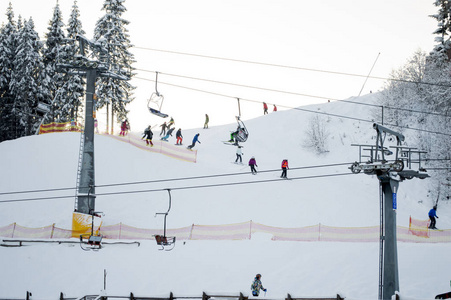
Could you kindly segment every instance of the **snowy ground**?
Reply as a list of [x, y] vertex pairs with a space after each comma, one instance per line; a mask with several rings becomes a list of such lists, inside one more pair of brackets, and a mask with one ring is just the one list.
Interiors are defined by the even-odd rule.
[[[168, 296], [171, 291], [177, 296], [200, 296], [203, 291], [214, 294], [249, 294], [251, 282], [256, 273], [261, 273], [264, 286], [268, 289], [266, 298], [283, 298], [289, 293], [294, 297], [314, 297], [342, 295], [349, 299], [378, 299], [378, 243], [280, 242], [271, 241], [268, 236], [261, 234], [248, 241], [190, 241], [178, 243], [172, 252], [159, 251], [154, 241], [140, 241], [142, 245], [109, 245], [97, 252], [81, 250], [78, 244], [38, 244], [17, 248], [0, 247], [0, 298], [24, 298], [26, 291], [32, 291], [34, 299], [57, 298], [62, 291], [68, 297], [79, 297], [86, 294], [98, 294], [103, 288], [103, 271], [107, 271], [107, 295]], [[200, 132], [197, 163], [184, 162], [161, 155], [144, 151], [105, 136], [96, 136], [96, 185], [219, 174], [243, 173], [235, 176], [97, 188], [95, 193], [157, 189], [221, 183], [257, 181], [280, 178], [280, 162], [287, 157], [291, 168], [353, 162], [358, 159], [358, 149], [349, 145], [353, 143], [374, 144], [375, 131], [369, 123], [334, 117], [325, 117], [330, 135], [328, 153], [317, 155], [303, 147], [307, 125], [312, 114], [297, 110], [276, 112], [245, 122], [250, 134], [243, 150], [245, 163], [254, 155], [261, 173], [251, 176], [247, 167], [234, 164], [236, 148], [222, 144], [236, 125], [232, 124], [204, 129], [183, 130], [185, 144], [189, 144], [195, 133]], [[351, 227], [375, 226], [379, 224], [379, 191], [377, 178], [362, 174], [308, 179], [314, 175], [330, 175], [350, 172], [347, 165], [332, 167], [289, 170], [288, 175], [296, 180], [174, 190], [172, 208], [168, 217], [168, 228], [176, 228], [196, 224], [203, 225], [228, 224], [252, 220], [266, 225], [284, 227], [302, 227], [320, 223], [328, 226]], [[79, 133], [61, 133], [28, 137], [0, 143], [1, 192], [75, 187], [76, 179]], [[407, 299], [432, 299], [436, 295], [450, 290], [451, 244], [426, 244], [398, 243], [400, 294]], [[143, 228], [163, 228], [162, 217], [155, 217], [155, 213], [167, 211], [167, 192], [147, 192], [96, 197], [96, 210], [104, 212], [103, 225], [120, 223]], [[15, 222], [21, 226], [40, 227], [56, 223], [57, 227], [70, 229], [74, 198], [62, 199], [0, 203], [0, 227]], [[425, 220], [433, 200], [427, 197], [427, 180], [411, 180], [399, 184], [397, 225], [408, 226], [409, 217]], [[302, 108], [318, 111], [364, 118], [369, 115], [368, 107], [342, 103], [329, 103]], [[0, 201], [62, 195], [74, 195], [73, 191], [0, 195]], [[449, 203], [440, 202], [438, 228], [451, 228], [451, 209]], [[377, 93], [358, 98], [358, 102], [373, 101]]]

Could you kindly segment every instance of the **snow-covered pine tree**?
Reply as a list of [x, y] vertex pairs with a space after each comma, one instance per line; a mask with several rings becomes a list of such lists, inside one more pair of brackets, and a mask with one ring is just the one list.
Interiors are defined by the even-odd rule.
[[431, 198], [436, 199], [438, 187], [441, 186], [441, 199], [446, 199], [450, 194], [451, 142], [450, 134], [451, 93], [451, 43], [450, 39], [451, 29], [451, 0], [435, 0], [434, 5], [438, 7], [438, 12], [430, 17], [437, 19], [437, 29], [433, 32], [437, 43], [432, 51], [428, 54], [417, 51], [404, 67], [392, 73], [391, 77], [380, 97], [381, 103], [384, 107], [384, 120], [387, 125], [401, 126], [405, 128], [412, 127], [421, 129], [415, 132], [398, 129], [405, 132], [411, 142], [413, 137], [418, 137], [414, 143], [410, 142], [409, 146], [416, 147], [421, 150], [427, 151], [427, 158], [430, 159], [427, 163], [428, 172], [431, 176], [430, 183]]
[[[129, 35], [126, 26], [130, 22], [122, 18], [122, 14], [127, 10], [123, 4], [126, 0], [105, 0], [102, 9], [106, 14], [98, 20], [96, 24], [94, 35], [95, 40], [102, 38], [106, 40], [110, 57], [111, 70], [117, 73], [120, 69], [127, 70], [131, 70], [131, 65], [134, 61], [134, 56], [129, 50], [132, 46], [129, 39]], [[126, 105], [133, 101], [132, 92], [134, 88], [128, 81], [109, 78], [98, 78], [96, 91], [98, 98], [97, 105], [97, 109], [107, 106], [107, 125], [108, 123], [108, 108], [111, 103], [111, 121], [113, 124], [114, 115], [116, 115], [118, 122], [126, 118], [127, 114]]]
[[[84, 77], [76, 74], [69, 75], [65, 84], [61, 88], [61, 94], [65, 100], [65, 104], [62, 108], [62, 121], [68, 121], [72, 119], [76, 120], [78, 122], [83, 116], [82, 112], [83, 110], [84, 88], [85, 82]], [[72, 9], [67, 28], [67, 37], [70, 41], [64, 44], [61, 50], [62, 55], [60, 57], [62, 61], [67, 60], [72, 60], [76, 55], [80, 54], [80, 49], [76, 39], [77, 35], [84, 35], [85, 33], [82, 27], [81, 21], [79, 20], [80, 14], [79, 9], [77, 5], [77, 1], [75, 0]]]
[[41, 54], [43, 46], [35, 29], [33, 21], [31, 17], [29, 20], [24, 22], [23, 27], [19, 29], [17, 49], [13, 62], [12, 75], [10, 85], [11, 92], [14, 100], [12, 111], [16, 118], [15, 130], [17, 137], [33, 134], [40, 124], [41, 118], [36, 118], [35, 109], [38, 103], [38, 98], [41, 93], [39, 85], [39, 73], [44, 67]]
[[54, 121], [59, 122], [70, 121], [70, 108], [67, 102], [67, 100], [61, 89], [64, 85], [67, 78], [65, 78], [65, 74], [57, 71], [57, 66], [61, 56], [66, 56], [62, 52], [62, 47], [65, 41], [65, 35], [63, 30], [64, 24], [62, 20], [62, 14], [58, 2], [57, 3], [54, 9], [52, 18], [49, 22], [48, 32], [46, 34], [46, 41], [43, 53], [43, 59], [45, 68], [41, 74], [41, 91], [42, 93], [39, 100], [47, 104], [52, 104], [52, 112], [46, 115], [44, 122], [46, 123]]
[[13, 61], [16, 53], [18, 32], [16, 24], [14, 20], [14, 12], [11, 3], [9, 3], [6, 14], [8, 21], [6, 24], [1, 27], [0, 32], [0, 142], [16, 138], [15, 131], [15, 117], [13, 113], [14, 98], [11, 92], [10, 85], [12, 75]]

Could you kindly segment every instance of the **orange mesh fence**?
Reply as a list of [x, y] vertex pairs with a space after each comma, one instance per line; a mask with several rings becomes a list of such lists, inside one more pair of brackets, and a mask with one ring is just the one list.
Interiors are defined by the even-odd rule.
[[318, 225], [299, 228], [288, 228], [274, 227], [252, 222], [251, 220], [252, 229], [252, 233], [266, 233], [272, 235], [272, 240], [277, 241], [319, 241], [319, 227]]
[[[185, 227], [166, 230], [166, 236], [170, 237], [174, 236], [179, 240], [247, 240], [252, 239], [254, 234], [262, 233], [271, 235], [271, 239], [275, 241], [316, 241], [339, 242], [379, 242], [379, 226], [365, 227], [332, 227], [321, 224], [297, 228], [286, 228], [269, 226], [250, 221], [236, 224], [216, 225], [193, 225]], [[0, 236], [8, 238], [70, 239], [75, 233], [71, 230], [61, 229], [54, 225], [38, 228], [27, 228], [14, 223], [0, 228]], [[138, 228], [120, 223], [114, 225], [102, 226], [96, 230], [106, 239], [128, 240], [133, 239], [143, 240], [154, 239], [154, 235], [163, 235], [163, 229], [154, 229]], [[397, 226], [397, 238], [399, 242], [420, 243], [451, 243], [451, 230], [427, 230], [427, 235], [418, 235], [412, 228]]]
[[41, 124], [39, 134], [53, 133], [58, 132], [62, 132], [73, 131], [80, 132], [82, 129], [80, 125], [77, 122], [73, 123], [69, 122], [61, 123], [51, 122], [53, 123], [45, 124]]
[[159, 140], [153, 141], [154, 146], [152, 147], [146, 145], [146, 142], [139, 137], [129, 132], [126, 136], [120, 136], [104, 134], [106, 136], [108, 136], [120, 141], [126, 142], [134, 146], [146, 151], [158, 153], [163, 154], [167, 156], [185, 161], [192, 162], [196, 162], [197, 158], [197, 150], [189, 150], [184, 146], [178, 145], [174, 145], [173, 142], [169, 142]]
[[193, 240], [241, 240], [250, 238], [250, 222], [243, 223], [223, 225], [193, 225], [191, 234], [190, 239]]
[[430, 220], [417, 220], [410, 217], [409, 220], [409, 232], [414, 235], [420, 237], [429, 238], [429, 231], [428, 227], [429, 227]]
[[346, 242], [372, 242], [379, 241], [380, 235], [380, 226], [366, 227], [353, 228], [341, 227], [331, 227], [320, 224], [319, 232], [320, 240], [323, 241]]

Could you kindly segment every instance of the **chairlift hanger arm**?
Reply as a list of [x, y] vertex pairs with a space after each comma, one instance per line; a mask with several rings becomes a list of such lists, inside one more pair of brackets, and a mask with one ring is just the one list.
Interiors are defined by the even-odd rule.
[[396, 136], [398, 143], [399, 146], [403, 140], [404, 142], [405, 138], [404, 135], [401, 134], [392, 130], [375, 123], [374, 122], [373, 127], [378, 133], [378, 134], [387, 133], [391, 134], [395, 136]]

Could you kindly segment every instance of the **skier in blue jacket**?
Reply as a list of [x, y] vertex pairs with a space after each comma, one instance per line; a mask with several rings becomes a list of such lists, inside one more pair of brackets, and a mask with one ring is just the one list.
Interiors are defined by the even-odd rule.
[[186, 148], [191, 149], [195, 146], [196, 142], [201, 143], [198, 139], [200, 134], [198, 132], [194, 137], [192, 142], [193, 143]]
[[440, 218], [436, 215], [436, 211], [437, 207], [435, 204], [431, 210], [430, 209], [428, 216], [429, 214], [430, 222], [431, 220], [429, 228], [432, 229], [438, 229], [435, 227], [436, 223], [436, 219], [434, 218]]

